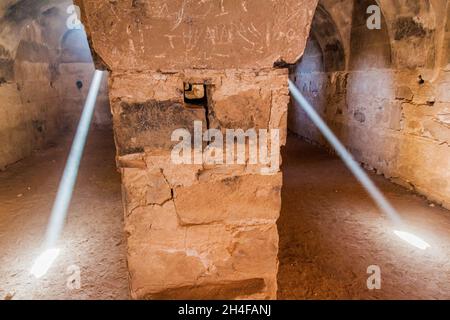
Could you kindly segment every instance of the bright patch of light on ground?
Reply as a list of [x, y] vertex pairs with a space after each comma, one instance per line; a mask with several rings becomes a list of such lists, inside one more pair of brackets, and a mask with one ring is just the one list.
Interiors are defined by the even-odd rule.
[[58, 256], [60, 252], [60, 249], [54, 248], [52, 249], [48, 249], [43, 252], [36, 260], [34, 264], [31, 269], [30, 273], [36, 277], [36, 278], [40, 278], [46, 274]]
[[405, 241], [411, 245], [422, 250], [425, 250], [431, 247], [428, 243], [419, 237], [415, 235], [408, 232], [401, 231], [395, 230], [394, 233], [401, 239]]

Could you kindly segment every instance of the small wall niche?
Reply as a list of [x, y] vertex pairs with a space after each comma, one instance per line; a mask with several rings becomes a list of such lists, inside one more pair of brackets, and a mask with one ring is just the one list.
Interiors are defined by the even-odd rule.
[[207, 104], [206, 84], [203, 84], [185, 83], [184, 86], [184, 101], [187, 107], [205, 107]]

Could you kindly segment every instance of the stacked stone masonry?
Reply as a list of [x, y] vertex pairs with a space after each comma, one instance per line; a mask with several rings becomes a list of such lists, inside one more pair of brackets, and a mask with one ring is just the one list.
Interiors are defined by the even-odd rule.
[[[245, 71], [241, 70], [213, 71], [188, 70], [178, 73], [112, 74], [110, 91], [118, 153], [118, 162], [122, 175], [128, 245], [128, 257], [132, 294], [134, 298], [213, 298], [222, 299], [239, 298], [276, 299], [278, 259], [278, 234], [276, 224], [281, 206], [282, 173], [278, 169], [273, 175], [261, 175], [261, 165], [202, 165], [174, 164], [171, 160], [171, 130], [184, 127], [192, 131], [193, 120], [205, 121], [205, 110], [189, 110], [183, 103], [183, 83], [204, 81], [208, 84], [210, 97], [209, 123], [219, 130], [244, 128], [281, 129], [283, 145], [286, 138], [287, 108], [289, 99], [286, 70]], [[123, 125], [130, 119], [148, 119], [145, 106], [151, 106], [152, 119], [159, 119], [150, 125]], [[135, 82], [143, 84], [138, 88], [134, 87]]]

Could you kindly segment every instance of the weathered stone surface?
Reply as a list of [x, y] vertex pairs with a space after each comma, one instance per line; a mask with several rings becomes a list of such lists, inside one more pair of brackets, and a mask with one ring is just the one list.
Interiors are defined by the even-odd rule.
[[144, 299], [171, 299], [178, 298], [189, 299], [210, 298], [221, 299], [244, 298], [258, 298], [263, 299], [273, 297], [276, 293], [276, 280], [278, 241], [277, 230], [275, 224], [234, 225], [212, 224], [193, 226], [179, 226], [177, 216], [178, 209], [171, 200], [162, 206], [149, 206], [137, 208], [126, 220], [126, 230], [128, 234], [128, 259], [133, 298]]
[[397, 88], [396, 94], [396, 98], [401, 100], [405, 100], [412, 101], [414, 96], [414, 95], [410, 88], [405, 86], [401, 86]]
[[236, 92], [232, 95], [217, 99], [213, 106], [212, 112], [214, 112], [214, 120], [213, 127], [222, 128], [242, 128], [244, 131], [252, 128], [258, 129], [267, 128], [270, 115], [270, 109], [261, 109], [260, 106], [269, 105], [271, 97], [271, 92], [265, 92], [262, 96], [258, 88], [240, 93]]
[[118, 168], [127, 168], [146, 169], [147, 167], [144, 158], [145, 155], [142, 152], [141, 154], [137, 153], [138, 154], [131, 154], [117, 157], [117, 164]]
[[127, 213], [131, 214], [133, 210], [140, 206], [155, 205], [161, 205], [172, 198], [171, 190], [164, 176], [160, 170], [156, 169], [150, 171], [132, 168], [122, 169], [122, 175], [125, 192], [125, 201], [127, 208]]
[[198, 182], [198, 178], [199, 172], [203, 169], [203, 165], [191, 164], [186, 164], [178, 166], [172, 164], [171, 155], [167, 152], [153, 152], [147, 154], [145, 159], [146, 163], [149, 168], [161, 168], [164, 175], [170, 186], [173, 188], [180, 186], [190, 186]]
[[402, 128], [403, 112], [402, 105], [398, 103], [394, 103], [389, 105], [390, 111], [388, 115], [389, 123], [389, 128], [393, 130], [401, 130]]
[[[212, 71], [185, 70], [181, 72], [166, 73], [162, 72], [149, 72], [145, 74], [119, 73], [113, 73], [111, 81], [111, 102], [117, 147], [121, 156], [136, 153], [143, 152], [145, 148], [158, 149], [169, 149], [178, 142], [171, 142], [171, 134], [176, 129], [183, 128], [189, 130], [194, 136], [193, 125], [196, 120], [203, 122], [205, 131], [207, 127], [206, 115], [208, 110], [209, 128], [226, 129], [263, 129], [286, 128], [287, 122], [287, 105], [289, 98], [286, 82], [287, 70], [278, 70], [244, 71], [240, 70]], [[209, 89], [207, 94], [211, 102], [209, 106], [196, 108], [187, 108], [183, 100], [184, 83], [195, 83], [200, 82], [206, 84]], [[281, 144], [285, 143], [285, 130], [280, 131]], [[142, 83], [140, 87], [135, 86], [136, 82]]]
[[[175, 202], [178, 212], [179, 220], [182, 225], [197, 225], [215, 223], [222, 223], [242, 225], [261, 223], [271, 223], [275, 224], [278, 218], [281, 205], [281, 196], [282, 176], [280, 172], [279, 174], [272, 176], [251, 175], [241, 176], [230, 176], [222, 180], [199, 184], [187, 188], [181, 187], [174, 190], [175, 198]], [[198, 197], [199, 193], [203, 196]]]
[[[133, 298], [149, 299], [192, 298], [228, 299], [253, 298], [265, 299], [276, 297], [276, 284], [278, 239], [276, 224], [281, 206], [282, 173], [276, 163], [270, 175], [262, 175], [262, 168], [268, 168], [267, 164], [250, 164], [247, 150], [244, 164], [191, 164], [175, 165], [171, 159], [171, 130], [178, 127], [190, 129], [195, 119], [184, 116], [187, 109], [180, 97], [184, 83], [198, 83], [199, 78], [208, 85], [208, 105], [196, 112], [200, 119], [208, 113], [208, 122], [211, 128], [225, 129], [279, 129], [281, 137], [280, 145], [285, 143], [288, 94], [286, 70], [262, 70], [257, 72], [249, 70], [203, 71], [185, 70], [171, 73], [151, 72], [144, 74], [112, 74], [111, 98], [114, 106], [124, 101], [131, 102], [135, 92], [138, 102], [145, 101], [145, 94], [157, 94], [158, 98], [178, 104], [180, 109], [167, 108], [161, 111], [158, 116], [149, 117], [159, 108], [154, 105], [146, 105], [148, 114], [135, 118], [125, 126], [120, 112], [113, 111], [116, 136], [128, 135], [123, 146], [133, 146], [129, 154], [119, 156], [117, 161], [122, 173], [128, 242], [128, 260]], [[142, 81], [143, 85], [139, 89], [134, 86], [135, 81]], [[158, 140], [150, 139], [151, 136], [158, 136]], [[146, 122], [148, 126], [138, 127]], [[207, 129], [205, 120], [203, 131]]]
[[124, 1], [94, 0], [79, 0], [75, 2], [80, 5], [84, 13], [84, 22], [88, 30], [95, 52], [108, 68], [115, 70], [144, 70], [198, 68], [211, 69], [272, 67], [277, 60], [294, 63], [303, 52], [317, 0], [281, 0], [269, 1], [251, 0], [243, 1], [237, 0], [228, 1], [208, 0], [204, 1], [188, 0], [166, 0], [130, 2]]
[[172, 101], [159, 101], [151, 100], [144, 103], [128, 103], [123, 101], [112, 104], [114, 124], [118, 128], [115, 132], [117, 148], [120, 155], [131, 154], [144, 151], [144, 147], [151, 146], [157, 148], [168, 149], [178, 143], [171, 141], [171, 135], [174, 130], [182, 128], [189, 130], [193, 136], [194, 132], [194, 120], [205, 122], [205, 111], [201, 109], [188, 109], [178, 102]]

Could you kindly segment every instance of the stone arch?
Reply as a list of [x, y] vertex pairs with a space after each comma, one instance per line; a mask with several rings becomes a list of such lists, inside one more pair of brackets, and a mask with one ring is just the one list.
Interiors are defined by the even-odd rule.
[[304, 73], [321, 72], [325, 71], [324, 61], [324, 57], [322, 49], [314, 34], [311, 34], [308, 39], [304, 53], [302, 57], [296, 66], [297, 72]]
[[354, 2], [350, 43], [350, 51], [349, 70], [378, 69], [390, 68], [392, 64], [392, 58], [390, 38], [386, 21], [383, 12], [381, 15], [381, 29], [376, 29], [370, 30], [367, 26], [367, 20], [368, 16], [367, 12], [367, 8], [372, 5], [377, 5], [377, 2], [373, 0], [362, 0]]
[[26, 25], [22, 28], [17, 47], [15, 54], [15, 60], [18, 61], [43, 62], [48, 62], [50, 54], [48, 47], [44, 45], [43, 34], [42, 29], [37, 22], [33, 21]]
[[317, 42], [321, 49], [323, 57], [323, 71], [330, 72], [337, 71], [341, 71], [345, 69], [345, 51], [341, 35], [332, 17], [326, 9], [320, 3], [317, 8], [312, 22], [310, 39], [309, 41]]
[[88, 63], [92, 62], [92, 58], [91, 53], [84, 29], [73, 29], [65, 32], [61, 39], [61, 43], [60, 62], [64, 63], [83, 62]]
[[438, 26], [438, 20], [435, 13], [439, 3], [435, 0], [414, 1], [402, 0], [377, 0], [371, 2], [375, 2], [380, 6], [386, 21], [386, 27], [391, 43], [392, 65], [397, 68], [405, 68], [409, 69], [422, 68], [433, 68], [436, 64], [437, 59], [436, 52], [436, 48], [439, 44], [436, 34], [436, 29]]
[[[326, 119], [330, 104], [337, 109], [341, 109], [345, 103], [345, 81], [346, 60], [345, 47], [338, 26], [330, 13], [322, 3], [319, 3], [314, 16], [309, 37], [305, 51], [303, 56], [291, 71], [291, 77], [307, 100], [312, 104], [322, 117]], [[292, 102], [288, 116], [288, 128], [293, 132], [311, 141], [321, 141], [318, 143], [325, 143], [322, 136], [303, 110], [298, 106], [296, 102]]]

